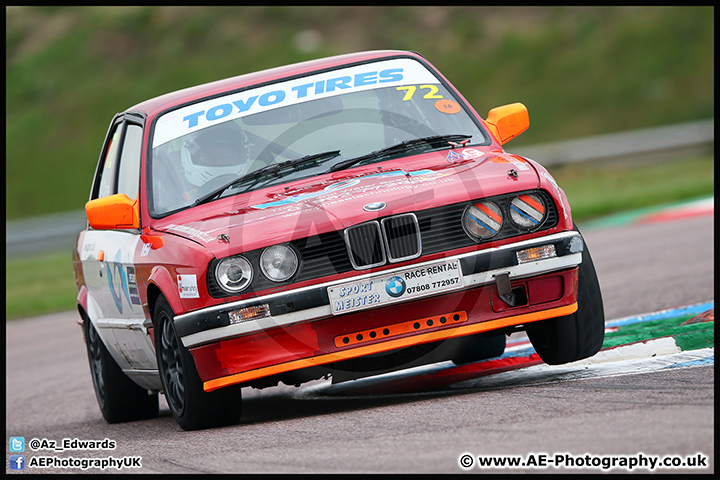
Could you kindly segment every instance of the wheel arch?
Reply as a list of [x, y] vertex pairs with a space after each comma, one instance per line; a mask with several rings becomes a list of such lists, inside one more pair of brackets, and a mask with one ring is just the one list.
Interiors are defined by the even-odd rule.
[[82, 285], [78, 292], [76, 303], [76, 307], [81, 318], [77, 320], [78, 325], [84, 328], [84, 323], [87, 318], [87, 302], [88, 292], [86, 286]]
[[174, 313], [181, 312], [183, 309], [182, 304], [175, 284], [168, 270], [162, 267], [156, 266], [152, 271], [148, 281], [147, 294], [148, 310], [153, 326], [155, 322], [154, 315], [154, 309], [158, 298], [162, 295], [168, 302]]

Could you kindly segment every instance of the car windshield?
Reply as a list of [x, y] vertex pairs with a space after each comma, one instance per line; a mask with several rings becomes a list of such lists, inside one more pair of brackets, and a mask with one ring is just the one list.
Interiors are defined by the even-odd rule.
[[489, 138], [438, 78], [419, 62], [406, 58], [362, 64], [242, 91], [200, 102], [163, 114], [156, 122], [148, 173], [150, 211], [156, 216], [170, 213], [210, 200], [326, 173], [336, 165], [335, 170], [443, 148], [450, 148], [449, 140], [469, 145], [489, 144]]

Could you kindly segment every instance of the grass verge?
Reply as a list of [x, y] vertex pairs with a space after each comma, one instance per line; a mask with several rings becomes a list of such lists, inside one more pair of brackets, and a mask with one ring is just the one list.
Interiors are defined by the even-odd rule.
[[711, 155], [652, 164], [635, 164], [617, 165], [599, 164], [569, 165], [548, 169], [569, 198], [574, 220], [585, 221], [610, 214], [697, 198], [714, 195], [714, 160]]
[[13, 319], [75, 309], [76, 290], [73, 272], [71, 253], [67, 251], [50, 253], [40, 253], [32, 256], [7, 258], [6, 269], [6, 318]]

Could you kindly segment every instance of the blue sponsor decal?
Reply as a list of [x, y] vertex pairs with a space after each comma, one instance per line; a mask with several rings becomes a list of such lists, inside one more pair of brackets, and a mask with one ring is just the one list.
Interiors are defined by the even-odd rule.
[[310, 101], [363, 91], [410, 84], [429, 85], [440, 83], [438, 78], [417, 61], [408, 58], [400, 59], [381, 60], [377, 63], [351, 66], [317, 73], [303, 77], [297, 77], [277, 83], [259, 85], [247, 90], [228, 92], [227, 95], [206, 100], [171, 111], [161, 116], [157, 121], [152, 144], [154, 148], [192, 132], [249, 115]]
[[283, 103], [291, 103], [301, 99], [308, 100], [315, 96], [371, 85], [403, 81], [403, 68], [392, 68], [387, 70], [362, 72], [351, 76], [347, 75], [295, 86], [287, 90], [276, 90], [259, 95], [254, 95], [247, 98], [227, 103], [216, 105], [206, 110], [200, 110], [189, 114], [182, 118], [187, 124], [187, 128], [191, 129], [198, 126], [202, 117], [211, 122], [223, 119], [233, 113], [234, 107], [237, 108], [236, 115], [246, 112], [256, 103], [261, 107], [282, 106]]
[[[121, 250], [118, 250], [113, 261], [105, 262], [105, 266], [106, 274], [111, 295], [119, 313], [123, 314], [123, 308], [122, 295], [124, 295], [130, 305], [132, 311], [132, 304], [140, 305], [140, 299], [138, 294], [134, 267], [127, 267], [127, 273], [123, 266], [121, 260]], [[128, 280], [128, 274], [130, 277], [130, 283]], [[116, 288], [116, 278], [118, 284]], [[130, 290], [132, 286], [132, 293]]]
[[466, 158], [460, 153], [458, 153], [451, 149], [452, 150], [449, 150], [446, 158], [450, 163], [454, 163], [454, 162], [463, 160]]
[[[123, 280], [124, 274], [122, 266], [119, 262], [121, 253], [119, 249], [113, 262], [105, 262], [106, 274], [110, 291], [115, 304], [119, 312], [121, 314], [123, 310], [122, 301]], [[119, 282], [118, 286], [120, 291], [116, 291], [115, 283], [115, 278], [118, 278]], [[116, 272], [119, 277], [113, 277]]]

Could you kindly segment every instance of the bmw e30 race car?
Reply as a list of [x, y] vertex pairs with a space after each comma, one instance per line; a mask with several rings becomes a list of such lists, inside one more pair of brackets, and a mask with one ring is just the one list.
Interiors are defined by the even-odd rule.
[[417, 52], [373, 51], [316, 60], [239, 76], [182, 90], [140, 103], [113, 118], [103, 145], [86, 209], [88, 227], [78, 235], [73, 257], [78, 306], [98, 404], [107, 422], [137, 420], [158, 414], [158, 392], [164, 393], [174, 418], [186, 431], [238, 422], [242, 386], [265, 387], [328, 378], [338, 382], [440, 361], [462, 364], [503, 354], [506, 334], [524, 329], [541, 358], [549, 364], [562, 364], [595, 355], [604, 339], [604, 314], [597, 276], [581, 233], [574, 227], [567, 198], [546, 169], [532, 160], [505, 152], [501, 146], [529, 127], [527, 109], [519, 103], [493, 108], [483, 120], [442, 74]]

